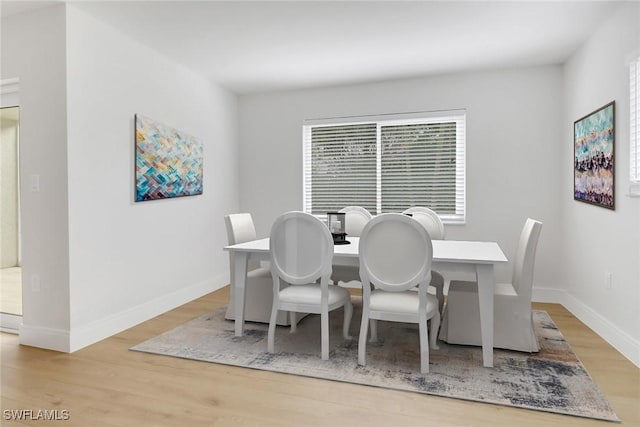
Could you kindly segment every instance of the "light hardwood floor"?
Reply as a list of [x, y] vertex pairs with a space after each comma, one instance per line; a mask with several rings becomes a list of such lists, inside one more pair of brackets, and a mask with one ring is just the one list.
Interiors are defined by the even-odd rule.
[[[17, 335], [1, 334], [1, 385], [2, 409], [56, 409], [69, 411], [70, 421], [0, 422], [5, 425], [152, 426], [243, 426], [439, 426], [598, 426], [615, 425], [606, 422], [384, 389], [186, 360], [128, 351], [129, 347], [226, 303], [229, 291], [225, 288], [194, 301], [128, 330], [72, 354], [65, 354], [18, 345]], [[558, 304], [535, 304], [534, 308], [548, 311], [626, 426], [640, 426], [640, 370]]]

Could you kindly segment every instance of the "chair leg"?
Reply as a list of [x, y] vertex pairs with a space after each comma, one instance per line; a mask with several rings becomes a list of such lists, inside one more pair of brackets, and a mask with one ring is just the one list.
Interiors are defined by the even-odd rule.
[[444, 299], [444, 277], [438, 272], [432, 270], [432, 278], [429, 286], [434, 288], [436, 292], [436, 297], [438, 301], [438, 305], [439, 313], [443, 313]]
[[350, 323], [352, 318], [353, 310], [353, 306], [350, 300], [344, 305], [344, 309], [343, 332], [343, 336], [345, 340], [352, 339], [352, 338], [349, 334]]
[[431, 325], [430, 326], [431, 330], [430, 331], [430, 347], [435, 350], [439, 349], [437, 342], [437, 336], [440, 325], [440, 312], [434, 314], [430, 320]]
[[420, 313], [419, 320], [420, 361], [421, 367], [421, 373], [425, 374], [429, 372], [429, 346], [426, 313]]
[[370, 320], [371, 328], [371, 337], [370, 342], [376, 342], [378, 341], [377, 324], [377, 319], [372, 319]]
[[366, 347], [368, 331], [369, 321], [368, 317], [368, 313], [365, 309], [362, 314], [361, 324], [358, 345], [358, 364], [362, 366], [366, 366]]
[[322, 360], [329, 360], [329, 323], [328, 312], [323, 311], [321, 314], [321, 354]]
[[295, 333], [297, 330], [297, 319], [296, 312], [292, 311], [289, 312], [290, 322], [290, 333]]
[[270, 353], [274, 353], [274, 342], [276, 325], [276, 321], [278, 312], [277, 305], [274, 303], [272, 306], [272, 310], [270, 320], [268, 331], [268, 347], [267, 351]]

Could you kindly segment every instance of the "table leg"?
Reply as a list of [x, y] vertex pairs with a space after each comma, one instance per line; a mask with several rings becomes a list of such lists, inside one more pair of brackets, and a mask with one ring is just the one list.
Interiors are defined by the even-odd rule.
[[246, 279], [247, 275], [247, 265], [249, 254], [246, 252], [239, 252], [235, 254], [233, 271], [231, 273], [232, 299], [233, 298], [235, 322], [235, 336], [243, 336], [243, 331], [244, 323]]
[[483, 367], [493, 367], [493, 353], [494, 331], [494, 290], [495, 284], [493, 264], [478, 264], [476, 269], [477, 273], [478, 292], [480, 313], [481, 332], [483, 356]]

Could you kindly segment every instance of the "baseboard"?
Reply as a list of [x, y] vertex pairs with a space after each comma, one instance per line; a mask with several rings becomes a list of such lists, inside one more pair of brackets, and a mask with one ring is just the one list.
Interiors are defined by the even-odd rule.
[[125, 330], [191, 301], [225, 286], [229, 283], [228, 274], [223, 274], [195, 284], [147, 302], [85, 325], [71, 329], [69, 351], [73, 352]]
[[[120, 332], [225, 286], [229, 283], [228, 275], [223, 274], [145, 303], [75, 329], [71, 332], [64, 330], [24, 325], [20, 327], [20, 344], [64, 352], [73, 352]], [[626, 333], [578, 299], [563, 290], [535, 287], [533, 291], [533, 302], [558, 303], [562, 305], [581, 321], [595, 332], [635, 365], [640, 367], [640, 342]]]
[[532, 301], [536, 302], [547, 303], [556, 303], [563, 304], [566, 293], [565, 291], [554, 288], [534, 287], [532, 291]]
[[640, 342], [635, 339], [578, 299], [569, 293], [564, 292], [564, 297], [561, 303], [566, 308], [575, 316], [595, 332], [635, 365], [640, 368]]
[[544, 288], [534, 287], [532, 298], [533, 302], [557, 303], [561, 304], [577, 318], [590, 328], [611, 345], [619, 352], [637, 366], [640, 367], [640, 342], [629, 335], [574, 296], [563, 290], [552, 288]]
[[13, 314], [4, 313], [0, 313], [0, 332], [4, 332], [8, 333], [19, 334], [19, 331], [22, 325], [22, 316]]
[[19, 340], [20, 344], [30, 346], [67, 353], [69, 352], [70, 335], [68, 330], [56, 329], [37, 326], [31, 326], [23, 324], [20, 329], [19, 336]]

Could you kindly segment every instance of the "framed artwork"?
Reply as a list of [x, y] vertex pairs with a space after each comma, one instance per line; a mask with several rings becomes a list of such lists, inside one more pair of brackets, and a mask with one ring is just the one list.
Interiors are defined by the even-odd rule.
[[135, 118], [136, 202], [169, 198], [198, 195], [203, 193], [203, 147], [199, 140], [183, 132], [160, 123], [150, 118], [137, 114]]
[[574, 122], [574, 199], [580, 201], [611, 209], [615, 208], [614, 178], [615, 154], [614, 148], [615, 142], [615, 101], [613, 101]]

